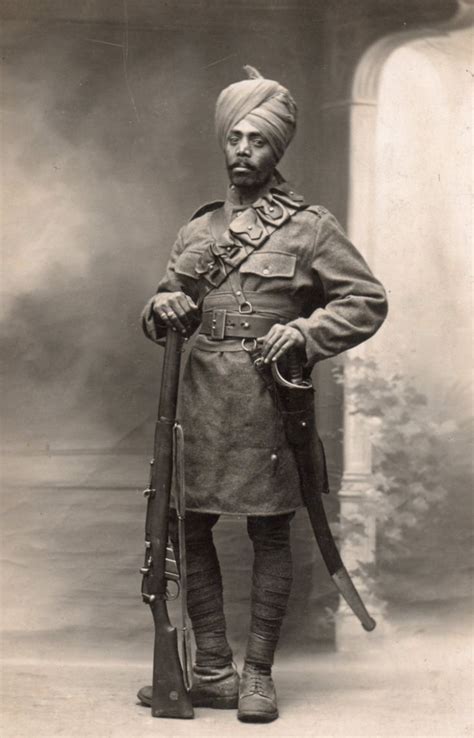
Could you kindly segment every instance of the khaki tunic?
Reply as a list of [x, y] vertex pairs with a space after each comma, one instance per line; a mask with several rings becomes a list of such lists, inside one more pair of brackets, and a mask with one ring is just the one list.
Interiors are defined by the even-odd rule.
[[[185, 368], [181, 391], [182, 421], [185, 439], [186, 506], [189, 510], [216, 513], [256, 515], [272, 515], [291, 511], [302, 505], [297, 471], [293, 455], [286, 441], [281, 420], [267, 389], [238, 340], [212, 341], [200, 334], [195, 342]], [[243, 262], [238, 270], [242, 291], [256, 312], [283, 318], [304, 335], [308, 367], [357, 345], [371, 336], [383, 322], [387, 309], [385, 291], [360, 254], [347, 238], [334, 216], [323, 208], [311, 206], [299, 210]], [[196, 270], [200, 258], [213, 238], [209, 212], [204, 212], [181, 229], [172, 250], [166, 273], [158, 287], [158, 292], [182, 290], [198, 302], [202, 296], [202, 283]], [[204, 298], [202, 310], [218, 307], [238, 309], [237, 299], [227, 280]], [[245, 209], [234, 204], [231, 195], [224, 206], [228, 222], [254, 223], [253, 207]], [[267, 195], [271, 202], [273, 188]]]

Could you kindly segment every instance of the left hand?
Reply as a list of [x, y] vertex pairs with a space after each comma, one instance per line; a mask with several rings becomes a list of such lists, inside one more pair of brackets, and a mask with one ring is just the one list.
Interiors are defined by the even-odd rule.
[[265, 363], [275, 362], [288, 351], [292, 348], [304, 349], [305, 343], [304, 337], [300, 331], [292, 326], [280, 324], [275, 324], [263, 338], [259, 339], [262, 349], [262, 353]]

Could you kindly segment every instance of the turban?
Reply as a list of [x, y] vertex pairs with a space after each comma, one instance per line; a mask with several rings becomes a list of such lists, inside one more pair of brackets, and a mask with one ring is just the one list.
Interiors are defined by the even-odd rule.
[[275, 81], [263, 78], [254, 68], [248, 66], [244, 68], [252, 78], [232, 84], [223, 90], [219, 95], [216, 106], [215, 124], [217, 135], [220, 145], [224, 149], [227, 136], [232, 127], [244, 119], [258, 130], [268, 141], [278, 160], [280, 159], [293, 136], [296, 126], [296, 105], [288, 90]]

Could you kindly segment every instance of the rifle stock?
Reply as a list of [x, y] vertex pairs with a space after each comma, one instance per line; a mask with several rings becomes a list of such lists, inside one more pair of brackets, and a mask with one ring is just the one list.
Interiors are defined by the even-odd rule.
[[142, 598], [151, 608], [155, 627], [153, 666], [152, 713], [153, 717], [194, 718], [190, 695], [186, 685], [179, 656], [177, 630], [170, 623], [167, 607], [166, 553], [168, 541], [168, 520], [171, 489], [173, 478], [174, 437], [183, 339], [174, 331], [168, 328], [166, 340], [161, 382], [159, 406], [154, 439], [154, 457], [151, 463], [150, 483], [144, 494], [148, 497], [145, 530], [145, 562], [142, 570]]

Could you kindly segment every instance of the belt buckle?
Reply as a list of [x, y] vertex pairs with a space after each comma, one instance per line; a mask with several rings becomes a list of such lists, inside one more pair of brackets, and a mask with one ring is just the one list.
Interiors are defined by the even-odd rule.
[[223, 340], [225, 336], [226, 318], [227, 309], [214, 309], [212, 312], [211, 321], [211, 325], [210, 340]]

